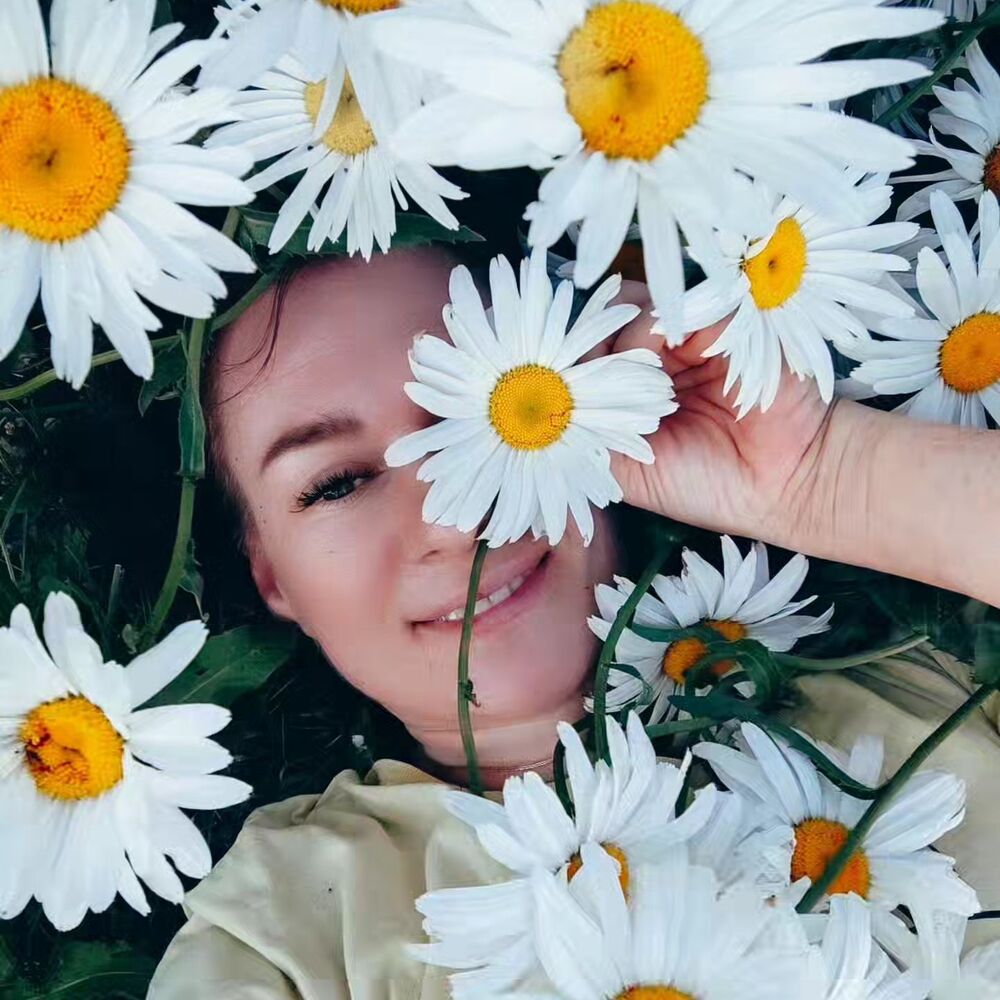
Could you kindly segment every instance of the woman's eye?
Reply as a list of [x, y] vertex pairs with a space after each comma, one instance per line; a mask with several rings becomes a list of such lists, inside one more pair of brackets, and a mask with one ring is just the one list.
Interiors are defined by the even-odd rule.
[[371, 477], [373, 473], [363, 472], [349, 472], [329, 477], [315, 484], [298, 496], [296, 510], [303, 510], [319, 502], [325, 502], [329, 503], [342, 500], [352, 494]]

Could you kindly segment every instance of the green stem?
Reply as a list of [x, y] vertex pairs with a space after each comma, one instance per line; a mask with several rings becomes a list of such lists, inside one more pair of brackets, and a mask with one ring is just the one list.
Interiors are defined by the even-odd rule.
[[664, 536], [657, 541], [653, 556], [616, 616], [601, 650], [597, 665], [594, 686], [595, 749], [598, 757], [610, 763], [610, 757], [606, 730], [607, 690], [610, 671], [618, 641], [632, 617], [641, 599], [649, 589], [653, 579], [658, 573], [674, 543], [672, 537]]
[[170, 561], [161, 589], [145, 630], [143, 645], [152, 645], [156, 640], [171, 609], [184, 572], [192, 531], [196, 485], [196, 480], [183, 477], [174, 544]]
[[487, 540], [481, 540], [477, 546], [470, 575], [459, 649], [457, 694], [458, 718], [467, 768], [469, 789], [473, 794], [483, 795], [483, 787], [471, 717], [471, 703], [475, 701], [474, 688], [469, 675], [469, 664], [475, 608], [482, 569], [488, 550]]
[[932, 88], [943, 78], [952, 72], [968, 47], [984, 32], [989, 28], [1000, 24], [1000, 5], [994, 5], [962, 29], [958, 34], [953, 45], [944, 54], [938, 62], [930, 76], [924, 79], [894, 103], [875, 120], [875, 124], [885, 126], [896, 120], [921, 98], [931, 92]]
[[776, 735], [783, 741], [809, 758], [823, 775], [839, 788], [856, 798], [872, 800], [879, 794], [880, 789], [870, 787], [859, 782], [840, 768], [817, 747], [790, 726], [762, 713], [749, 704], [732, 698], [713, 694], [703, 697], [671, 696], [671, 702], [681, 709], [695, 716], [702, 715], [714, 719], [716, 723], [735, 720], [754, 724], [766, 731]]
[[996, 690], [995, 685], [983, 685], [975, 692], [950, 716], [921, 743], [887, 783], [883, 785], [857, 824], [851, 831], [846, 842], [826, 868], [822, 875], [810, 888], [796, 908], [801, 913], [807, 913], [812, 910], [843, 871], [850, 859], [861, 846], [865, 837], [883, 811], [916, 772], [942, 743], [968, 719]]
[[[0, 402], [11, 402], [21, 399], [58, 380], [54, 369], [50, 369], [17, 386], [6, 389], [0, 391]], [[110, 350], [94, 356], [91, 363], [91, 368], [97, 368], [121, 360], [121, 354], [115, 350]], [[176, 343], [179, 338], [178, 333], [151, 341], [151, 346], [154, 352]]]
[[265, 273], [260, 276], [252, 287], [236, 303], [223, 313], [212, 320], [212, 330], [217, 330], [232, 324], [237, 319], [275, 283], [276, 275], [269, 273]]
[[824, 659], [809, 659], [788, 654], [776, 653], [775, 657], [781, 665], [800, 672], [825, 672], [846, 670], [880, 660], [896, 656], [924, 643], [930, 637], [921, 634], [912, 636], [891, 646], [847, 657]]
[[667, 736], [696, 733], [719, 724], [718, 720], [707, 718], [694, 718], [685, 720], [677, 720], [645, 727], [646, 734], [652, 740]]

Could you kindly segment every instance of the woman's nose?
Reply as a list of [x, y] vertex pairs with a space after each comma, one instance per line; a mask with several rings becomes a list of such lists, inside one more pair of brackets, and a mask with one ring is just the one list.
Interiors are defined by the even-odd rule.
[[407, 487], [407, 513], [405, 530], [410, 540], [411, 555], [416, 560], [432, 558], [438, 555], [458, 555], [475, 550], [478, 537], [488, 520], [488, 512], [472, 531], [461, 531], [454, 527], [431, 523], [424, 520], [423, 507], [429, 484], [418, 481], [415, 476]]

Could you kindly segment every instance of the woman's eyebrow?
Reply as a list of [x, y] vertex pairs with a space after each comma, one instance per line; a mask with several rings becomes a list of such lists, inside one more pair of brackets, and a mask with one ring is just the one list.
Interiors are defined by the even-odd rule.
[[259, 472], [263, 473], [268, 466], [283, 454], [330, 438], [358, 433], [363, 425], [355, 416], [338, 412], [331, 412], [283, 431], [268, 447], [261, 461]]

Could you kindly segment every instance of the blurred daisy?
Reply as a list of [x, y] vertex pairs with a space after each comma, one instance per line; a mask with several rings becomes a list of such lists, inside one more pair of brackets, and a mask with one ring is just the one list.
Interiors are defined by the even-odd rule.
[[917, 287], [926, 311], [909, 320], [886, 319], [874, 329], [892, 339], [837, 342], [838, 350], [861, 363], [851, 374], [852, 381], [871, 386], [879, 394], [916, 393], [898, 409], [920, 419], [985, 428], [987, 412], [1000, 423], [1000, 213], [996, 196], [989, 192], [980, 199], [978, 263], [963, 220], [954, 204], [941, 192], [933, 192], [930, 201], [935, 227], [942, 241], [948, 268], [931, 248], [921, 249], [916, 270]]
[[153, 356], [147, 334], [163, 325], [143, 300], [180, 315], [207, 319], [226, 290], [215, 269], [253, 271], [249, 257], [222, 234], [178, 205], [229, 206], [251, 201], [253, 194], [239, 179], [252, 163], [241, 150], [205, 150], [187, 143], [202, 128], [231, 119], [230, 92], [215, 90], [184, 96], [170, 89], [211, 50], [211, 42], [188, 42], [158, 60], [155, 56], [183, 30], [179, 23], [151, 31], [156, 0], [141, 0], [125, 5], [104, 0], [54, 0], [51, 9], [51, 57], [37, 0], [6, 0], [0, 10], [0, 284], [0, 358], [15, 347], [40, 290], [56, 374], [79, 389], [91, 367], [94, 322], [100, 325], [131, 371], [147, 379], [153, 372]]
[[[386, 151], [377, 121], [387, 119], [388, 110], [370, 120], [354, 88], [353, 78], [342, 73], [338, 82], [311, 81], [306, 71], [295, 59], [286, 56], [276, 68], [258, 79], [256, 88], [242, 92], [234, 101], [243, 120], [215, 131], [206, 144], [211, 149], [237, 147], [257, 160], [280, 157], [247, 181], [256, 192], [294, 174], [303, 174], [292, 194], [283, 202], [268, 244], [271, 253], [281, 250], [308, 216], [313, 216], [307, 243], [309, 251], [319, 250], [326, 241], [337, 241], [346, 229], [348, 253], [360, 252], [367, 261], [375, 244], [385, 253], [396, 230], [396, 202], [407, 209], [407, 194], [444, 228], [457, 229], [459, 224], [442, 199], [464, 199], [464, 193], [422, 162], [403, 160]], [[340, 93], [328, 123], [316, 134], [328, 93]], [[397, 108], [413, 99], [402, 92], [396, 95]]]
[[[895, 317], [912, 317], [914, 308], [876, 283], [887, 272], [909, 270], [907, 258], [882, 251], [916, 238], [920, 228], [911, 223], [872, 224], [888, 210], [893, 195], [883, 176], [862, 179], [856, 188], [866, 207], [858, 227], [823, 218], [759, 184], [748, 184], [740, 201], [749, 225], [743, 230], [711, 229], [689, 249], [707, 275], [706, 280], [685, 295], [684, 334], [712, 325], [735, 311], [735, 316], [704, 356], [724, 355], [730, 361], [724, 392], [741, 382], [735, 404], [741, 417], [757, 404], [766, 412], [777, 396], [783, 369], [782, 358], [799, 378], [815, 377], [823, 400], [832, 400], [835, 377], [828, 341], [849, 337], [869, 338], [868, 330], [857, 311]], [[666, 328], [668, 344], [679, 341]]]
[[[898, 177], [896, 183], [918, 183], [926, 185], [901, 204], [898, 211], [898, 219], [911, 219], [928, 211], [931, 192], [940, 190], [957, 202], [979, 198], [987, 189], [1000, 197], [1000, 76], [987, 59], [979, 43], [975, 42], [966, 51], [966, 62], [973, 79], [973, 85], [961, 78], [956, 81], [954, 89], [935, 87], [934, 92], [944, 108], [930, 112], [931, 125], [930, 141], [915, 140], [916, 148], [921, 155], [947, 160], [949, 168], [932, 174]], [[969, 148], [962, 149], [944, 145], [938, 138], [938, 134], [956, 137]]]
[[[869, 803], [843, 793], [822, 775], [805, 755], [774, 739], [752, 724], [740, 727], [747, 750], [706, 743], [695, 746], [694, 753], [709, 762], [724, 785], [746, 798], [749, 810], [758, 810], [758, 828], [739, 848], [746, 876], [768, 895], [776, 895], [804, 877], [816, 882], [843, 846]], [[881, 814], [830, 888], [830, 895], [852, 893], [887, 911], [906, 904], [919, 927], [931, 921], [935, 910], [969, 916], [979, 909], [975, 892], [954, 873], [952, 860], [929, 846], [963, 821], [965, 810], [965, 785], [957, 776], [927, 770], [912, 777]], [[872, 787], [882, 780], [883, 746], [880, 737], [859, 738], [849, 756], [825, 745], [821, 749], [838, 766], [859, 781]]]
[[[727, 641], [754, 639], [775, 652], [789, 651], [799, 639], [828, 630], [833, 608], [816, 617], [797, 613], [816, 599], [793, 600], [808, 573], [808, 560], [797, 554], [771, 580], [766, 546], [757, 542], [744, 559], [732, 539], [722, 535], [723, 573], [690, 549], [683, 552], [683, 575], [675, 577], [655, 576], [651, 591], [641, 599], [634, 620], [640, 626], [670, 630], [705, 624]], [[606, 709], [612, 713], [637, 702], [645, 694], [652, 706], [648, 722], [656, 724], [672, 713], [669, 697], [684, 686], [686, 675], [708, 654], [708, 647], [698, 638], [686, 638], [670, 643], [647, 640], [627, 627], [618, 642], [613, 660], [634, 667], [642, 679], [611, 669]], [[616, 576], [616, 589], [602, 583], [594, 589], [600, 614], [587, 620], [592, 632], [605, 641], [616, 616], [634, 588], [632, 581]], [[732, 660], [713, 664], [712, 673], [719, 678], [735, 666]]]
[[612, 861], [588, 844], [580, 878], [568, 884], [558, 879], [536, 879], [535, 935], [539, 954], [552, 988], [532, 990], [532, 1000], [730, 1000], [735, 997], [774, 1000], [815, 996], [816, 969], [803, 935], [783, 935], [775, 941], [770, 930], [784, 918], [780, 907], [768, 905], [752, 888], [745, 885], [720, 891], [713, 871], [688, 864], [683, 852], [674, 852], [662, 863], [642, 866], [636, 873], [633, 905], [628, 905], [616, 882]]
[[[373, 57], [363, 29], [358, 23], [360, 16], [399, 7], [399, 0], [225, 0], [225, 6], [217, 5], [215, 11], [218, 22], [217, 34], [226, 35], [226, 42], [212, 59], [207, 60], [198, 82], [201, 87], [222, 85], [239, 89], [255, 81], [263, 73], [275, 67], [284, 56], [292, 55], [302, 64], [309, 79], [324, 81], [329, 77], [343, 81], [345, 63], [350, 64], [351, 72], [358, 73], [357, 62], [371, 63]], [[339, 93], [339, 86], [334, 86], [334, 97]]]
[[627, 738], [613, 718], [607, 720], [611, 766], [602, 761], [592, 765], [576, 731], [565, 722], [558, 727], [576, 816], [568, 816], [555, 792], [534, 772], [506, 781], [503, 805], [463, 792], [447, 792], [447, 808], [472, 828], [485, 851], [514, 874], [510, 881], [491, 885], [434, 890], [418, 899], [417, 908], [424, 916], [424, 928], [434, 943], [412, 947], [413, 954], [426, 963], [467, 971], [452, 977], [452, 995], [458, 1000], [482, 997], [487, 989], [510, 988], [530, 977], [538, 963], [532, 933], [532, 873], [551, 878], [554, 874], [571, 883], [581, 874], [588, 845], [613, 867], [618, 895], [629, 893], [635, 866], [658, 859], [702, 829], [715, 807], [715, 789], [703, 790], [681, 816], [675, 819], [675, 809], [691, 759], [679, 767], [659, 762], [639, 719], [633, 713], [627, 721]]
[[592, 539], [594, 524], [589, 502], [601, 508], [623, 497], [609, 466], [612, 450], [649, 465], [654, 453], [642, 436], [657, 431], [661, 417], [676, 411], [671, 378], [661, 370], [660, 355], [643, 348], [576, 362], [639, 314], [638, 306], [609, 304], [620, 290], [621, 277], [609, 278], [593, 295], [567, 333], [573, 298], [572, 282], [562, 282], [554, 295], [542, 250], [521, 263], [520, 286], [508, 261], [500, 256], [491, 263], [492, 311], [487, 315], [468, 269], [460, 266], [451, 273], [451, 301], [443, 313], [452, 344], [434, 336], [418, 336], [409, 357], [416, 381], [405, 386], [411, 400], [444, 420], [395, 442], [385, 454], [388, 466], [404, 466], [432, 451], [439, 452], [420, 467], [417, 478], [433, 483], [424, 501], [424, 520], [469, 531], [476, 529], [493, 504], [493, 513], [482, 535], [494, 547], [519, 538], [530, 528], [556, 545], [564, 534], [569, 508], [586, 543]]
[[185, 891], [168, 858], [181, 873], [197, 879], [209, 873], [212, 858], [202, 835], [180, 809], [219, 809], [244, 801], [252, 790], [243, 782], [213, 773], [230, 765], [231, 755], [210, 738], [230, 721], [229, 711], [206, 703], [138, 709], [188, 667], [205, 642], [206, 630], [200, 622], [185, 623], [125, 667], [105, 660], [96, 644], [84, 631], [76, 605], [66, 594], [50, 594], [44, 610], [44, 646], [23, 604], [12, 611], [9, 628], [0, 628], [0, 855], [0, 917], [16, 917], [33, 896], [57, 930], [75, 928], [89, 911], [104, 912], [118, 894], [143, 915], [150, 909], [139, 880], [163, 898], [179, 904]]
[[819, 918], [824, 924], [820, 948], [827, 981], [821, 1000], [927, 1000], [929, 982], [914, 973], [899, 974], [884, 951], [872, 939], [872, 912], [859, 897], [849, 894], [831, 898], [829, 916]]
[[454, 91], [429, 102], [402, 126], [393, 143], [432, 164], [487, 169], [524, 165], [551, 170], [542, 181], [538, 201], [528, 209], [530, 245], [551, 247], [573, 221], [582, 220], [574, 276], [580, 287], [592, 286], [611, 265], [637, 210], [652, 298], [665, 316], [678, 307], [684, 284], [679, 233], [695, 216], [711, 220], [720, 205], [733, 202], [731, 183], [738, 170], [756, 176], [816, 211], [863, 225], [861, 199], [843, 174], [847, 165], [865, 171], [901, 169], [912, 162], [912, 145], [885, 129], [811, 105], [927, 75], [928, 71], [914, 62], [895, 60], [810, 62], [834, 47], [869, 39], [906, 36], [941, 24], [939, 12], [919, 9], [880, 9], [883, 0], [841, 0], [823, 5], [780, 3], [723, 5], [714, 0], [482, 0], [474, 5], [483, 25], [449, 14], [412, 16], [407, 8], [380, 16], [370, 27], [376, 46], [444, 80]]
[[971, 949], [963, 957], [962, 953], [968, 926], [968, 919], [940, 913], [931, 926], [918, 936], [897, 915], [886, 913], [875, 914], [874, 934], [878, 941], [901, 966], [914, 970], [933, 984], [932, 988], [921, 996], [929, 996], [933, 1000], [1000, 1000], [1000, 941]]

